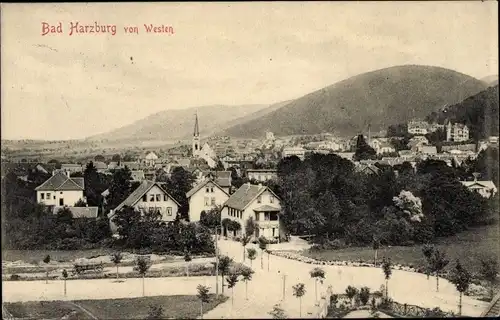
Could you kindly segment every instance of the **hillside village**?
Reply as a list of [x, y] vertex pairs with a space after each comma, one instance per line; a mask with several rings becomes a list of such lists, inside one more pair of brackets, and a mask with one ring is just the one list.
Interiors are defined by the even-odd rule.
[[[2, 25], [12, 29], [2, 39], [6, 84], [2, 91], [2, 143], [1, 147], [2, 309], [3, 319], [161, 319], [416, 318], [500, 317], [500, 253], [499, 92], [495, 35], [493, 3], [441, 4], [357, 3], [326, 3], [156, 4], [150, 6], [101, 4], [81, 7], [66, 5], [40, 6], [29, 15], [28, 7], [2, 4]], [[97, 20], [84, 28], [99, 30], [111, 12], [129, 25], [115, 34], [87, 36], [80, 34], [62, 42], [64, 19]], [[29, 29], [50, 14], [54, 21], [42, 22], [42, 34], [47, 26], [56, 31], [40, 35], [15, 32]], [[160, 20], [173, 26], [151, 27]], [[149, 27], [145, 34], [139, 25], [147, 22]], [[466, 16], [473, 22], [465, 24], [459, 16]]]

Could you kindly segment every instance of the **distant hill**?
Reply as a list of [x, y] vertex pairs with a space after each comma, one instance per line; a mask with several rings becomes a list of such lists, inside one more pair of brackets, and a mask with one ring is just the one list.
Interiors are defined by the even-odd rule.
[[311, 93], [293, 101], [278, 109], [264, 116], [231, 127], [224, 131], [227, 135], [235, 137], [260, 137], [265, 131], [270, 130], [277, 135], [314, 134], [327, 131], [346, 136], [351, 136], [367, 130], [369, 123], [373, 131], [378, 131], [386, 129], [388, 125], [402, 123], [413, 117], [422, 118], [446, 105], [456, 104], [465, 98], [486, 89], [487, 85], [477, 79], [455, 71], [438, 67], [413, 65], [404, 65], [378, 70], [358, 75]]
[[234, 106], [217, 105], [213, 106], [207, 106], [178, 110], [167, 110], [159, 112], [137, 121], [131, 124], [111, 131], [106, 133], [87, 138], [93, 140], [98, 140], [105, 139], [109, 141], [132, 141], [173, 140], [184, 139], [193, 135], [195, 116], [197, 111], [199, 120], [200, 136], [205, 137], [219, 130], [225, 124], [229, 123], [233, 120], [252, 114], [269, 106], [266, 105], [248, 105]]
[[427, 117], [427, 120], [442, 123], [449, 119], [452, 123], [458, 122], [467, 124], [470, 130], [470, 136], [476, 139], [481, 139], [486, 137], [499, 135], [499, 87], [498, 84], [472, 96], [457, 104], [447, 107], [439, 112], [434, 112]]
[[498, 84], [499, 83], [499, 79], [498, 75], [492, 75], [479, 79], [487, 85], [489, 86], [493, 86]]

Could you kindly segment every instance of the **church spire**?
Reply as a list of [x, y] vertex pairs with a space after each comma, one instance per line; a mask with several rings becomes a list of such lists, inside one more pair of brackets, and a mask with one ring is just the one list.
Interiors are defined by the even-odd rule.
[[197, 111], [195, 115], [195, 121], [194, 134], [195, 138], [197, 136], [199, 136], [199, 129], [198, 122]]

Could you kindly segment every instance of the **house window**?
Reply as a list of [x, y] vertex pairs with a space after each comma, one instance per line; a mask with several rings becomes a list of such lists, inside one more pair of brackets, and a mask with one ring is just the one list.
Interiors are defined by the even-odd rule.
[[50, 193], [47, 193], [47, 199], [50, 199], [51, 195]]
[[155, 200], [155, 196], [156, 195], [152, 194], [150, 196], [150, 202], [154, 202]]
[[172, 207], [168, 207], [167, 206], [166, 211], [167, 216], [172, 216]]
[[260, 213], [258, 212], [256, 212], [255, 215], [256, 218], [254, 219], [257, 221], [259, 221], [260, 217]]
[[147, 194], [143, 195], [142, 200], [143, 202], [147, 202], [147, 195], [145, 195]]
[[59, 199], [59, 204], [60, 206], [64, 206], [64, 199], [62, 198]]
[[215, 205], [216, 203], [216, 199], [217, 198], [213, 197], [211, 199], [211, 205]]
[[168, 201], [168, 197], [165, 193], [163, 196], [164, 201]]
[[270, 203], [274, 203], [274, 196], [272, 195], [270, 195], [269, 199]]
[[204, 202], [206, 207], [207, 206], [209, 205], [209, 200], [210, 202], [209, 197], [204, 197]]
[[209, 193], [209, 189], [210, 188], [206, 187], [206, 193]]
[[41, 193], [41, 199], [43, 200], [45, 196], [45, 193]]
[[261, 203], [262, 202], [262, 198], [260, 195], [257, 199], [257, 203]]
[[61, 196], [63, 193], [64, 192], [60, 192]]
[[161, 201], [161, 194], [156, 194], [156, 201], [159, 202]]
[[214, 188], [212, 186], [210, 189], [211, 194], [212, 193], [214, 192]]

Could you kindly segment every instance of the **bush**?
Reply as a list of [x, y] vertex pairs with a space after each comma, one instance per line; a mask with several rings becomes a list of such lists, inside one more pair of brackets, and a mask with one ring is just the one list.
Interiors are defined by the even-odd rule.
[[15, 281], [21, 280], [21, 277], [20, 276], [16, 274], [12, 274], [10, 277], [10, 280]]
[[366, 305], [368, 303], [370, 295], [370, 290], [368, 287], [364, 287], [360, 289], [359, 294], [359, 298], [362, 305]]

